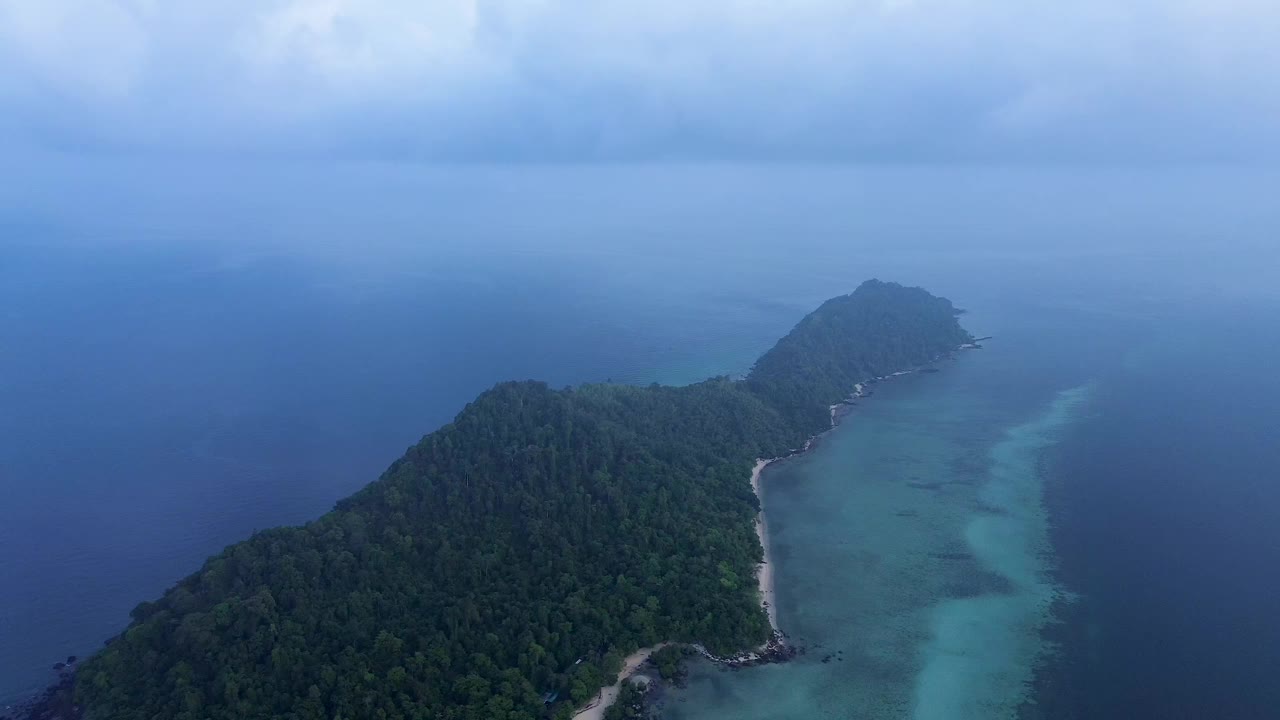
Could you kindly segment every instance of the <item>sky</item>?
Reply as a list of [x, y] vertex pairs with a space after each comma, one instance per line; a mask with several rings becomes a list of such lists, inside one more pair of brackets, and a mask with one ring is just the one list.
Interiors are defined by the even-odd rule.
[[883, 162], [1269, 162], [1280, 158], [1280, 2], [1263, 0], [700, 0], [0, 0], [0, 149], [84, 153], [330, 156], [434, 161], [666, 161], [675, 160]]

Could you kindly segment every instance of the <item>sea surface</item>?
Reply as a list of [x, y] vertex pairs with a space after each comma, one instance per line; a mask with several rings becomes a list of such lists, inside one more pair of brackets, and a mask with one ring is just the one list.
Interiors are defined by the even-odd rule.
[[882, 383], [805, 456], [767, 467], [762, 479], [775, 567], [779, 625], [805, 653], [791, 664], [731, 671], [703, 662], [694, 663], [688, 686], [664, 695], [663, 718], [903, 718], [949, 720], [1013, 718], [1228, 718], [1246, 720], [1276, 717], [1280, 702], [1280, 527], [1280, 377], [1272, 369], [1280, 356], [1280, 327], [1271, 321], [1275, 306], [1195, 307], [1150, 309], [1146, 315], [1102, 318], [1096, 308], [1042, 308], [1034, 316], [969, 317], [969, 325], [994, 339], [931, 372]]
[[872, 277], [925, 286], [967, 308], [966, 327], [994, 339], [937, 369], [883, 383], [808, 455], [769, 468], [764, 475], [782, 628], [809, 650], [796, 663], [731, 672], [695, 663], [688, 687], [666, 695], [666, 718], [1269, 718], [1280, 705], [1280, 374], [1280, 210], [1273, 201], [1276, 173], [1230, 169], [1060, 170], [945, 168], [444, 168], [380, 167], [183, 168], [113, 160], [86, 168], [52, 159], [40, 174], [0, 187], [0, 708], [53, 680], [53, 662], [90, 652], [126, 624], [129, 610], [256, 529], [309, 520], [373, 478], [406, 448], [496, 381], [534, 376], [558, 386], [588, 381], [687, 383], [715, 374], [738, 374], [817, 303]]

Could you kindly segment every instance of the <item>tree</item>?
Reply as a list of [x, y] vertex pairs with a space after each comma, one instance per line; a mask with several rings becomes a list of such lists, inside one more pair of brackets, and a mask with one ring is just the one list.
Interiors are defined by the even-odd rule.
[[[968, 340], [950, 303], [920, 290], [870, 280], [852, 294], [826, 302], [762, 357], [745, 381], [716, 378], [685, 387], [594, 385], [558, 390], [533, 381], [502, 383], [473, 400], [451, 423], [424, 437], [375, 481], [305, 526], [267, 530], [228, 548], [155, 601], [137, 605], [130, 627], [77, 673], [77, 696], [94, 718], [425, 718], [564, 718], [616, 678], [626, 653], [662, 640], [697, 642], [722, 655], [761, 644], [771, 631], [752, 578], [763, 553], [753, 526], [759, 504], [746, 479], [755, 458], [780, 456], [829, 425], [828, 406], [843, 399], [858, 381], [928, 362]], [[674, 656], [663, 650], [660, 669], [670, 673]], [[543, 697], [561, 698], [549, 708]]]

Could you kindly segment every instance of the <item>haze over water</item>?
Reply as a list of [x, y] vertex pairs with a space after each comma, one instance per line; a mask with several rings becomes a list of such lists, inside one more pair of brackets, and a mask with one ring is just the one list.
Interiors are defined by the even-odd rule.
[[872, 277], [921, 285], [971, 310], [965, 326], [997, 339], [935, 373], [886, 383], [812, 454], [765, 474], [783, 629], [816, 647], [797, 663], [730, 674], [695, 666], [692, 684], [665, 705], [673, 717], [990, 717], [1034, 699], [1060, 717], [1256, 717], [1279, 702], [1268, 669], [1280, 666], [1274, 567], [1280, 566], [1275, 427], [1280, 426], [1277, 233], [1276, 174], [1245, 170], [876, 169], [692, 167], [457, 169], [355, 166], [322, 175], [305, 166], [262, 173], [214, 168], [195, 178], [175, 167], [126, 162], [71, 174], [55, 165], [0, 197], [0, 699], [18, 697], [52, 679], [47, 666], [69, 654], [86, 654], [125, 625], [128, 612], [254, 529], [308, 520], [373, 478], [405, 448], [495, 381], [529, 376], [551, 381], [685, 382], [743, 370], [816, 303]]

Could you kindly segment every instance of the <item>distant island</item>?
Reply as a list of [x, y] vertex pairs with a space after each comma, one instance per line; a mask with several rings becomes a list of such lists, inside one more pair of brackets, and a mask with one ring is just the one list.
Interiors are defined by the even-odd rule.
[[219, 553], [156, 600], [136, 606], [129, 627], [76, 670], [74, 700], [92, 720], [167, 718], [182, 720], [267, 718], [320, 719], [567, 720], [615, 682], [629, 655], [667, 643], [688, 644], [718, 658], [741, 657], [775, 638], [756, 577], [765, 553], [755, 527], [760, 504], [752, 483], [763, 459], [791, 455], [832, 425], [835, 407], [868, 380], [926, 365], [975, 340], [960, 327], [953, 304], [920, 289], [872, 280], [809, 313], [740, 380], [719, 377], [685, 387], [594, 384], [557, 390], [539, 382], [504, 382], [478, 396], [449, 424], [421, 439], [375, 481], [310, 524], [264, 531]]

